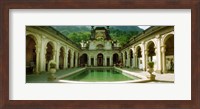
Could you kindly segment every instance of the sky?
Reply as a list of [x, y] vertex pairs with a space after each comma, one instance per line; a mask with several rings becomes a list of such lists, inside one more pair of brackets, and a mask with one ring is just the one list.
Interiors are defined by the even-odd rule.
[[145, 30], [151, 26], [139, 26], [137, 27], [141, 28]]

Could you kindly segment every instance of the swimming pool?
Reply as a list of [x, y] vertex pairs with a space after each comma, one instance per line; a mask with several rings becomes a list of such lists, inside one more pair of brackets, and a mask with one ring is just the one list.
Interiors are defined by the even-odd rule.
[[74, 81], [91, 82], [108, 82], [121, 81], [136, 80], [141, 78], [135, 76], [124, 73], [122, 71], [114, 69], [114, 68], [88, 68], [84, 70], [71, 75], [67, 76], [61, 79], [64, 80]]

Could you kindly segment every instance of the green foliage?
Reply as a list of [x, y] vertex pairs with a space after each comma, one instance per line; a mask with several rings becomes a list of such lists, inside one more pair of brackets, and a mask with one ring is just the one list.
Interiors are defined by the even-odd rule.
[[[90, 26], [54, 26], [52, 27], [59, 31], [66, 36], [71, 40], [77, 44], [80, 44], [81, 40], [87, 41], [88, 40], [89, 40], [91, 35], [90, 30], [91, 29]], [[130, 38], [136, 35], [140, 32], [143, 31], [143, 30], [136, 26], [111, 26], [110, 29], [110, 35], [112, 39], [113, 40], [117, 40], [122, 46], [127, 43]]]
[[153, 68], [154, 66], [154, 62], [148, 62], [148, 67]]
[[118, 40], [119, 42], [122, 46], [127, 43], [130, 38], [138, 34], [140, 32], [136, 31], [122, 31], [117, 29], [111, 28], [110, 33], [111, 38], [114, 40]]
[[69, 34], [68, 33], [67, 37], [77, 44], [81, 44], [79, 43], [83, 40], [85, 41], [89, 40], [89, 39], [91, 35], [91, 33], [89, 32], [74, 32]]
[[67, 36], [68, 34], [76, 32], [89, 32], [90, 30], [90, 28], [86, 26], [52, 26], [53, 28], [57, 30], [63, 34]]
[[50, 63], [50, 68], [56, 68], [56, 64], [54, 63]]

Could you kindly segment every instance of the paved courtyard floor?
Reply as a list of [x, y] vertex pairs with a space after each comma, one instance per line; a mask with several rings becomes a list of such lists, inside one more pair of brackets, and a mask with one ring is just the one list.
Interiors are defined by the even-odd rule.
[[[26, 82], [29, 83], [48, 83], [52, 81], [48, 81], [48, 79], [49, 73], [47, 72], [42, 72], [39, 74], [35, 74], [27, 75], [26, 78]], [[82, 68], [69, 68], [71, 69], [58, 70], [55, 74], [56, 77], [58, 77], [71, 72], [81, 69]]]
[[[164, 74], [156, 73], [154, 72], [153, 74], [157, 75], [156, 76], [155, 80], [156, 79], [155, 81], [152, 81], [152, 83], [155, 82], [162, 82], [169, 83], [173, 83], [175, 79], [175, 77], [174, 73], [169, 72]], [[145, 71], [140, 70], [140, 69], [127, 68], [123, 68], [121, 69], [127, 70], [132, 72], [137, 73], [141, 75], [145, 76], [149, 75], [149, 73]]]
[[[48, 79], [49, 73], [47, 72], [41, 72], [40, 74], [36, 74], [26, 75], [26, 83], [51, 83], [51, 81], [48, 81]], [[156, 75], [155, 81], [150, 81], [146, 83], [174, 83], [174, 79], [175, 81], [174, 76], [175, 78], [174, 74], [175, 73], [164, 73], [166, 74], [152, 73]], [[71, 69], [59, 70], [55, 73], [55, 76], [58, 77], [72, 72], [78, 70], [82, 69], [80, 68], [69, 68]], [[126, 70], [132, 72], [137, 73], [141, 75], [145, 76], [149, 75], [148, 72], [143, 71], [138, 69], [128, 68], [123, 68], [121, 69]]]

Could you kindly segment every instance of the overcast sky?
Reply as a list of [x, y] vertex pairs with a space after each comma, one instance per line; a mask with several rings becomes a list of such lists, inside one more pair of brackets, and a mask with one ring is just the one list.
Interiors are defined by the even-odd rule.
[[151, 26], [139, 26], [137, 27], [141, 28], [145, 30]]

